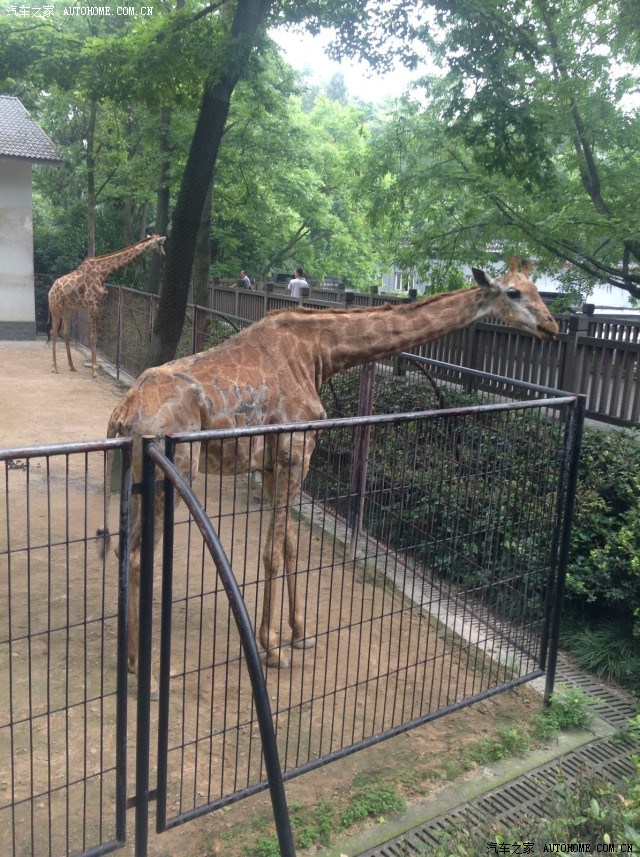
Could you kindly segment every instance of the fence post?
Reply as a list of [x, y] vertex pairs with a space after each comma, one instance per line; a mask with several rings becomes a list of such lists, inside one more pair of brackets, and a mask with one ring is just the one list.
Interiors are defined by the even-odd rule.
[[553, 595], [553, 604], [549, 605], [542, 639], [541, 666], [546, 672], [544, 696], [544, 705], [549, 706], [553, 692], [556, 675], [562, 614], [570, 547], [570, 540], [578, 477], [581, 444], [584, 425], [586, 402], [584, 395], [577, 395], [575, 404], [569, 415], [564, 445], [558, 515], [559, 531], [559, 538], [557, 546], [554, 550], [555, 584]]
[[558, 385], [559, 389], [569, 391], [580, 392], [577, 388], [578, 384], [577, 373], [577, 359], [578, 343], [579, 337], [587, 331], [589, 322], [589, 316], [585, 315], [575, 315], [570, 317], [568, 321], [567, 336], [564, 353], [564, 358], [562, 361], [558, 378]]
[[[358, 537], [360, 532], [364, 508], [364, 494], [367, 472], [367, 463], [371, 430], [371, 425], [361, 425], [356, 427], [354, 438], [354, 454], [352, 474], [350, 486], [350, 494], [348, 518], [348, 524], [351, 529], [351, 543], [350, 547], [351, 559], [355, 559]], [[361, 366], [358, 409], [358, 416], [371, 416], [373, 409], [373, 401], [376, 364], [374, 360]]]
[[478, 362], [478, 349], [477, 322], [474, 322], [468, 326], [464, 340], [463, 347], [464, 354], [462, 356], [461, 364], [468, 368], [475, 369], [479, 368], [477, 364]]
[[119, 287], [117, 291], [118, 296], [117, 305], [117, 331], [116, 354], [116, 379], [120, 381], [120, 368], [122, 339], [122, 312], [123, 290]]
[[136, 749], [135, 839], [135, 857], [146, 857], [148, 852], [149, 784], [150, 763], [149, 758], [150, 722], [152, 622], [153, 594], [154, 530], [155, 504], [155, 464], [146, 452], [147, 447], [155, 442], [155, 436], [144, 436], [143, 443], [142, 495], [140, 501], [141, 532], [139, 581], [139, 604], [133, 607], [139, 611], [138, 640], [137, 712]]

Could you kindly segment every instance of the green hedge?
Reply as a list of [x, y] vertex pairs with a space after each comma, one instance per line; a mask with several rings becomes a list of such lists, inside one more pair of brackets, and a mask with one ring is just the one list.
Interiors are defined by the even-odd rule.
[[[465, 586], [509, 578], [521, 559], [534, 569], [538, 552], [545, 563], [548, 537], [536, 530], [536, 521], [552, 521], [558, 471], [553, 467], [537, 468], [535, 459], [548, 460], [550, 447], [560, 450], [559, 427], [553, 427], [534, 409], [449, 422], [445, 420], [414, 426], [409, 431], [426, 433], [418, 447], [436, 449], [436, 456], [422, 455], [414, 459], [415, 439], [398, 433], [383, 455], [375, 450], [375, 432], [368, 478], [375, 499], [365, 508], [367, 531], [396, 547], [416, 545], [421, 533], [428, 532], [425, 561], [438, 573]], [[605, 616], [640, 634], [640, 434], [636, 432], [587, 428], [584, 432], [568, 569], [566, 610], [575, 617]], [[375, 413], [397, 413], [438, 407], [431, 386], [395, 377], [376, 380]], [[332, 389], [324, 388], [324, 403], [330, 415], [355, 414], [358, 404], [358, 372], [335, 377]], [[339, 483], [349, 471], [350, 439], [346, 436], [338, 446], [341, 466], [326, 469], [346, 507], [345, 485]], [[478, 403], [480, 399], [443, 386], [439, 389], [446, 407]], [[403, 474], [422, 467], [424, 473], [407, 484]], [[453, 542], [446, 537], [452, 526], [466, 537]], [[437, 497], [428, 489], [437, 474]], [[537, 593], [523, 591], [522, 597], [537, 597]], [[509, 420], [509, 431], [504, 431], [504, 421]]]
[[587, 428], [584, 433], [567, 581], [568, 609], [574, 613], [583, 612], [600, 616], [604, 613], [633, 627], [635, 634], [640, 636], [640, 435], [637, 431], [605, 430]]

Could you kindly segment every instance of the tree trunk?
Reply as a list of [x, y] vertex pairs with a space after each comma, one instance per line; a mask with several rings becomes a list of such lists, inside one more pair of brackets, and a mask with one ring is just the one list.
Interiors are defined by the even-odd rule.
[[[170, 192], [170, 167], [171, 149], [169, 135], [172, 116], [172, 111], [170, 107], [162, 107], [159, 129], [159, 147], [160, 161], [154, 232], [163, 235], [167, 235], [169, 220]], [[154, 294], [159, 294], [162, 269], [162, 256], [158, 253], [152, 253], [145, 283], [145, 290]]]
[[90, 111], [89, 124], [87, 130], [87, 152], [86, 156], [87, 172], [87, 256], [91, 257], [95, 256], [96, 251], [95, 240], [95, 219], [96, 199], [95, 176], [95, 161], [94, 150], [95, 134], [97, 121], [98, 103], [92, 100], [90, 107]]
[[211, 257], [211, 242], [210, 238], [212, 218], [212, 200], [213, 178], [209, 186], [199, 227], [194, 260], [193, 281], [193, 304], [209, 307], [208, 279]]
[[180, 189], [173, 214], [165, 272], [162, 285], [155, 330], [149, 347], [147, 365], [159, 365], [174, 357], [184, 321], [199, 225], [223, 134], [233, 91], [246, 64], [259, 27], [263, 22], [270, 5], [270, 0], [237, 0], [228, 45], [223, 57], [211, 70], [205, 90]]

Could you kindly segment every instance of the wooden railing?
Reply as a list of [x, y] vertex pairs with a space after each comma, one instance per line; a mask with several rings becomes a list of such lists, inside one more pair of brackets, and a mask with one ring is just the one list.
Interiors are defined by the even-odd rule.
[[[474, 369], [565, 391], [586, 394], [587, 417], [618, 425], [640, 427], [640, 318], [624, 319], [611, 316], [557, 315], [561, 332], [555, 342], [545, 343], [506, 326], [487, 320], [417, 348], [415, 353]], [[180, 349], [181, 354], [201, 351], [216, 344], [221, 336], [228, 335], [262, 318], [268, 311], [299, 306], [332, 307], [372, 306], [404, 300], [389, 295], [367, 294], [315, 289], [300, 299], [292, 299], [282, 284], [259, 291], [240, 290], [221, 283], [213, 283], [210, 288], [211, 306], [207, 308], [189, 304]], [[118, 376], [136, 377], [145, 367], [146, 349], [153, 326], [158, 297], [123, 288], [112, 287], [102, 315], [99, 333], [99, 347], [102, 357], [114, 365]], [[77, 339], [87, 343], [86, 321], [78, 326]]]

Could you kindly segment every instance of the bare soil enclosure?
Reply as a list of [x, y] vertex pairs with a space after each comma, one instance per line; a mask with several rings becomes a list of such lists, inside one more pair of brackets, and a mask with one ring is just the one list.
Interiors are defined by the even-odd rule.
[[[113, 835], [115, 684], [118, 580], [114, 555], [103, 564], [91, 543], [103, 521], [104, 455], [39, 459], [2, 471], [4, 499], [0, 513], [0, 852], [27, 855], [26, 841], [35, 842], [34, 856], [72, 853]], [[372, 735], [389, 727], [394, 710], [408, 709], [419, 694], [434, 693], [441, 706], [478, 691], [476, 673], [460, 662], [476, 653], [448, 648], [446, 636], [431, 617], [418, 610], [410, 625], [394, 624], [395, 607], [403, 599], [391, 588], [377, 586], [345, 557], [341, 547], [299, 519], [299, 554], [310, 573], [299, 576], [316, 648], [293, 652], [291, 669], [266, 671], [282, 766], [289, 770], [348, 743], [349, 736]], [[182, 510], [176, 533], [168, 774], [168, 813], [189, 810], [262, 779], [264, 775], [250, 689], [229, 611], [200, 538]], [[51, 352], [43, 339], [31, 343], [0, 343], [0, 448], [9, 448], [103, 439], [109, 415], [125, 389], [104, 373], [93, 380], [81, 354], [73, 356], [79, 371], [73, 374], [60, 362], [60, 375], [51, 374]], [[491, 732], [499, 722], [521, 722], [524, 710], [536, 705], [534, 693], [521, 689], [502, 694], [289, 781], [287, 798], [301, 808], [345, 799], [359, 782], [383, 779], [400, 771], [419, 773], [441, 767], [445, 756]], [[242, 569], [245, 599], [254, 624], [261, 608], [260, 549], [265, 530], [259, 495], [249, 481], [210, 480], [197, 485], [198, 494], [209, 496], [208, 512], [218, 526], [233, 566]], [[221, 855], [237, 857], [245, 853], [246, 834], [230, 836], [228, 830], [240, 822], [259, 832], [270, 816], [270, 797], [264, 792], [161, 834], [150, 833], [150, 855]], [[129, 680], [127, 794], [132, 796], [135, 767], [135, 681]], [[381, 707], [373, 683], [361, 677], [379, 673], [381, 662], [395, 668]], [[122, 853], [132, 854], [133, 815], [127, 821], [130, 842]], [[156, 574], [154, 598], [158, 606], [161, 590]], [[311, 686], [316, 676], [323, 676], [324, 687]], [[27, 483], [32, 486], [26, 503], [22, 490]], [[11, 797], [23, 803], [12, 813]], [[7, 700], [14, 726], [7, 726]], [[155, 779], [156, 761], [152, 750], [151, 771]]]

